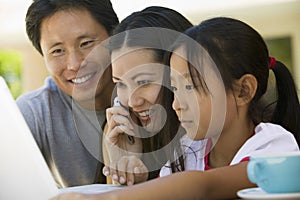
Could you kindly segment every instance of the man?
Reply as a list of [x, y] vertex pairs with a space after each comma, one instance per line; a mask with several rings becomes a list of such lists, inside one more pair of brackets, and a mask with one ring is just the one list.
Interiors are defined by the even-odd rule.
[[65, 187], [95, 183], [105, 183], [105, 178], [100, 176], [102, 168], [102, 154], [101, 150], [102, 127], [105, 123], [105, 109], [111, 105], [111, 96], [114, 86], [111, 76], [111, 69], [109, 65], [109, 53], [99, 44], [107, 39], [118, 22], [118, 18], [109, 0], [34, 0], [28, 10], [26, 17], [26, 31], [33, 45], [44, 58], [45, 63], [50, 75], [45, 81], [45, 85], [35, 91], [22, 95], [17, 99], [17, 103], [26, 120], [57, 183], [58, 187]]

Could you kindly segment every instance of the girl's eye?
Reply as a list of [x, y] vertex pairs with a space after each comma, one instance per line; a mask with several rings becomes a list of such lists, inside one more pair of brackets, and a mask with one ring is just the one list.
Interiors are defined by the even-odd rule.
[[194, 85], [187, 85], [184, 87], [188, 90], [190, 90], [194, 89]]
[[137, 81], [137, 84], [140, 86], [147, 85], [151, 83], [153, 81], [147, 80], [139, 80], [141, 81]]
[[175, 92], [176, 90], [177, 92], [177, 88], [175, 86], [171, 86], [171, 91]]
[[121, 82], [117, 82], [116, 85], [117, 88], [125, 88], [127, 86], [125, 84]]

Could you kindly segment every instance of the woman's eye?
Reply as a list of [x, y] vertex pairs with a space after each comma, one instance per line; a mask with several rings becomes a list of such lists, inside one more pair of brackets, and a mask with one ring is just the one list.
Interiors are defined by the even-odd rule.
[[194, 85], [187, 85], [184, 87], [188, 90], [190, 90], [194, 89]]
[[141, 81], [137, 81], [137, 82], [139, 86], [143, 85], [147, 85], [151, 83], [153, 81], [147, 80], [139, 80]]
[[117, 82], [116, 85], [117, 88], [125, 88], [127, 86], [125, 84], [121, 82]]

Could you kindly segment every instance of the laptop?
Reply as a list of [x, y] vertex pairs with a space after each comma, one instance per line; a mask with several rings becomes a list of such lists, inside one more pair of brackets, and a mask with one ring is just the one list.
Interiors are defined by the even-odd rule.
[[71, 191], [90, 194], [93, 193], [98, 193], [120, 188], [121, 187], [111, 185], [101, 184], [74, 187], [63, 189], [58, 189], [50, 171], [31, 133], [29, 128], [26, 123], [4, 79], [0, 75], [0, 163], [0, 200], [19, 200], [23, 199], [38, 200], [45, 200], [55, 196], [62, 192], [67, 192]]

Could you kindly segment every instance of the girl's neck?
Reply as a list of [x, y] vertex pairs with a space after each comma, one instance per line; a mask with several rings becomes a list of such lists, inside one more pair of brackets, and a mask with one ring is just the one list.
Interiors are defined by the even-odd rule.
[[236, 154], [243, 145], [254, 133], [254, 124], [248, 120], [243, 123], [240, 122], [235, 124], [234, 123], [229, 126], [231, 127], [226, 130], [223, 130], [219, 137], [219, 138], [216, 139], [212, 141], [212, 146], [213, 145], [209, 155], [209, 165], [212, 167], [220, 167], [229, 165], [233, 159]]

